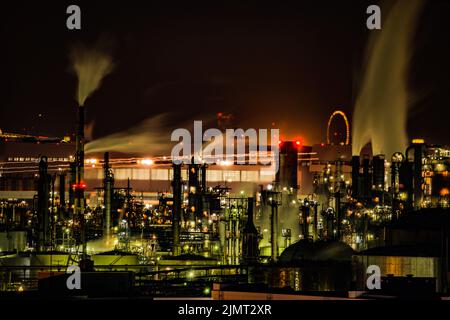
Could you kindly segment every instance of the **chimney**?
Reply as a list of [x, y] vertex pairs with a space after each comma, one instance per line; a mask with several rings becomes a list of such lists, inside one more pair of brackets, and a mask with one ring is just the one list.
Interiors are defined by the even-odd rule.
[[104, 155], [104, 195], [105, 219], [105, 223], [104, 228], [105, 226], [104, 234], [108, 237], [110, 236], [111, 222], [111, 203], [112, 185], [112, 181], [111, 172], [109, 164], [109, 152], [105, 152]]
[[173, 238], [173, 255], [176, 256], [180, 255], [180, 231], [181, 209], [182, 196], [181, 173], [181, 164], [173, 164], [173, 179], [172, 183], [173, 195], [173, 206], [172, 210], [173, 218], [172, 226]]
[[359, 183], [360, 171], [360, 157], [358, 156], [353, 156], [351, 161], [352, 169], [352, 197], [356, 199], [360, 197]]
[[47, 157], [43, 156], [40, 160], [39, 165], [38, 193], [37, 213], [38, 215], [38, 230], [37, 234], [38, 236], [37, 243], [39, 251], [43, 251], [45, 247], [49, 244], [50, 228], [49, 196], [50, 192], [50, 182], [51, 178], [47, 171], [48, 169]]

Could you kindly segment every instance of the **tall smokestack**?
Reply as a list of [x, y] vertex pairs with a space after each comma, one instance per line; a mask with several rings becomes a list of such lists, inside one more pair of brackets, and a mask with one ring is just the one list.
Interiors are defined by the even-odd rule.
[[203, 164], [201, 168], [201, 182], [202, 192], [206, 192], [207, 186], [207, 181], [206, 177], [207, 173], [207, 165], [205, 164]]
[[105, 152], [104, 155], [104, 195], [105, 217], [105, 234], [108, 238], [110, 236], [111, 222], [111, 203], [112, 183], [111, 179], [112, 180], [109, 163], [109, 152]]
[[278, 204], [276, 200], [272, 199], [271, 202], [271, 255], [271, 259], [273, 263], [277, 261], [278, 257]]
[[197, 224], [198, 219], [201, 217], [202, 211], [202, 207], [200, 189], [199, 176], [200, 166], [194, 162], [194, 157], [188, 167], [188, 188], [189, 186], [188, 195], [188, 201], [189, 219]]
[[363, 196], [366, 200], [367, 199], [369, 198], [371, 193], [370, 192], [371, 190], [370, 185], [371, 187], [370, 167], [370, 160], [368, 155], [364, 155], [363, 162], [363, 188]]
[[68, 206], [70, 215], [73, 215], [73, 211], [75, 203], [75, 196], [76, 176], [76, 165], [77, 165], [75, 161], [71, 162], [70, 161], [69, 181], [69, 186], [68, 193], [69, 197], [68, 202], [69, 206]]
[[84, 174], [84, 132], [85, 114], [85, 110], [83, 106], [79, 106], [78, 111], [78, 118], [76, 140], [76, 172], [75, 187], [79, 191], [75, 193], [75, 208], [74, 212], [76, 217], [79, 218], [84, 212]]
[[400, 189], [400, 168], [404, 160], [404, 156], [399, 152], [396, 152], [391, 158], [391, 184], [392, 202], [392, 206], [393, 212], [396, 218], [397, 211], [399, 207], [398, 197]]
[[306, 198], [303, 202], [302, 209], [302, 215], [303, 221], [302, 228], [303, 238], [307, 240], [309, 239], [309, 224], [308, 222], [310, 213], [310, 209], [309, 205], [311, 204], [309, 202]]
[[173, 210], [172, 208], [173, 215], [173, 223], [172, 227], [173, 235], [173, 254], [176, 256], [181, 253], [180, 246], [180, 231], [181, 209], [182, 194], [181, 175], [181, 164], [173, 164], [173, 179], [172, 183], [173, 193]]
[[[86, 186], [84, 182], [84, 131], [85, 115], [85, 111], [84, 107], [80, 105], [78, 108], [78, 118], [76, 138], [76, 154], [75, 161], [76, 169], [75, 194], [74, 215], [74, 219], [78, 221], [81, 228], [81, 235], [82, 253], [83, 257], [81, 261], [85, 261], [87, 258], [87, 248], [86, 225], [84, 217], [85, 206], [84, 193]], [[85, 263], [80, 262], [80, 266]]]
[[65, 208], [66, 202], [65, 196], [66, 188], [65, 190], [66, 178], [66, 174], [63, 173], [59, 175], [59, 184], [60, 202], [60, 208], [63, 209]]
[[422, 183], [423, 185], [422, 168], [422, 163], [424, 147], [424, 143], [414, 143], [414, 154], [413, 177], [414, 199], [414, 209], [420, 209], [423, 198]]
[[358, 156], [353, 156], [351, 161], [352, 169], [352, 197], [356, 199], [360, 197], [359, 183], [360, 171], [360, 157]]
[[50, 184], [51, 178], [47, 171], [48, 167], [47, 161], [47, 157], [43, 156], [40, 160], [39, 165], [38, 193], [37, 213], [38, 217], [38, 237], [37, 242], [39, 251], [42, 251], [48, 243], [50, 234], [50, 217], [49, 206]]

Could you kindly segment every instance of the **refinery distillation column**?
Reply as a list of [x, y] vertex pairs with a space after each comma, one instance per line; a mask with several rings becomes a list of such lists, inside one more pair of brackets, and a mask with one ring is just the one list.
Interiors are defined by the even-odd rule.
[[258, 258], [259, 254], [258, 249], [258, 232], [254, 224], [253, 219], [254, 213], [253, 215], [254, 209], [254, 200], [251, 196], [247, 200], [247, 220], [246, 224], [243, 229], [242, 234], [243, 232], [242, 253], [242, 264], [254, 264], [258, 262]]
[[111, 222], [111, 204], [112, 182], [112, 173], [109, 164], [109, 152], [105, 152], [104, 155], [104, 196], [105, 218], [105, 234], [108, 238], [110, 236]]
[[51, 178], [48, 172], [48, 166], [47, 157], [43, 156], [40, 160], [39, 165], [38, 193], [37, 213], [38, 217], [38, 222], [37, 243], [39, 251], [43, 251], [49, 243], [50, 227], [49, 197], [50, 193], [50, 182]]
[[[270, 230], [271, 230], [271, 262], [273, 263], [277, 261], [278, 257], [278, 209], [279, 203], [276, 199], [272, 199], [270, 200], [271, 210], [271, 217], [270, 215], [271, 226]], [[278, 194], [274, 193], [273, 193], [274, 198]]]
[[172, 183], [173, 193], [173, 210], [172, 208], [173, 214], [173, 252], [174, 256], [180, 255], [180, 231], [181, 209], [182, 194], [181, 175], [181, 164], [173, 164], [173, 179]]

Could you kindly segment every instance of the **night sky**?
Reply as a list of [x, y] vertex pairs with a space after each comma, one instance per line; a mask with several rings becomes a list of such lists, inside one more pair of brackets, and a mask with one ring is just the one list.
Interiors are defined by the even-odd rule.
[[[1, 25], [1, 73], [0, 128], [5, 131], [38, 133], [59, 136], [73, 131], [75, 127], [75, 101], [76, 79], [69, 71], [69, 48], [74, 43], [92, 44], [100, 38], [109, 43], [116, 68], [104, 81], [100, 89], [87, 99], [88, 120], [95, 122], [94, 137], [126, 129], [147, 118], [162, 112], [172, 112], [181, 119], [205, 119], [219, 112], [235, 113], [237, 126], [260, 128], [279, 127], [284, 138], [302, 137], [306, 143], [319, 143], [325, 141], [327, 119], [333, 110], [341, 109], [351, 116], [363, 67], [364, 52], [368, 37], [372, 31], [366, 28], [366, 7], [378, 1], [342, 1], [315, 1], [269, 2], [241, 5], [217, 1], [202, 2], [190, 1], [181, 3], [164, 1], [147, 4], [135, 1], [74, 1], [65, 3], [29, 1], [2, 6]], [[421, 16], [414, 42], [410, 84], [413, 99], [408, 124], [410, 137], [423, 136], [429, 143], [450, 144], [449, 105], [450, 79], [450, 0], [428, 1]], [[80, 4], [82, 12], [82, 31], [66, 30], [66, 8], [68, 4]]]

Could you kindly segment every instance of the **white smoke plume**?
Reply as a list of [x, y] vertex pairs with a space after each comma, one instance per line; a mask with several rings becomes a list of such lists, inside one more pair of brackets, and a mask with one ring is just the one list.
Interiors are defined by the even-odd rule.
[[96, 139], [86, 144], [85, 149], [86, 154], [101, 152], [114, 152], [131, 153], [150, 154], [154, 155], [170, 153], [170, 130], [167, 126], [168, 114], [161, 114], [156, 116], [149, 118], [130, 128], [121, 132], [114, 133], [110, 135]]
[[84, 106], [86, 100], [92, 93], [98, 89], [104, 77], [110, 73], [113, 69], [113, 64], [112, 57], [98, 46], [92, 48], [88, 48], [81, 44], [72, 47], [70, 54], [71, 64], [72, 62], [72, 68], [76, 75], [78, 80], [77, 91], [77, 101], [80, 106]]
[[408, 141], [406, 129], [408, 105], [411, 100], [407, 90], [407, 75], [411, 54], [412, 46], [411, 42], [417, 19], [424, 2], [420, 0], [398, 0], [392, 7], [382, 25], [382, 30], [373, 31], [367, 51], [365, 70], [360, 92], [357, 98], [353, 116], [352, 143], [353, 155], [359, 155], [360, 151], [367, 143], [371, 142], [374, 154], [384, 154], [389, 158], [395, 151], [404, 151]]

